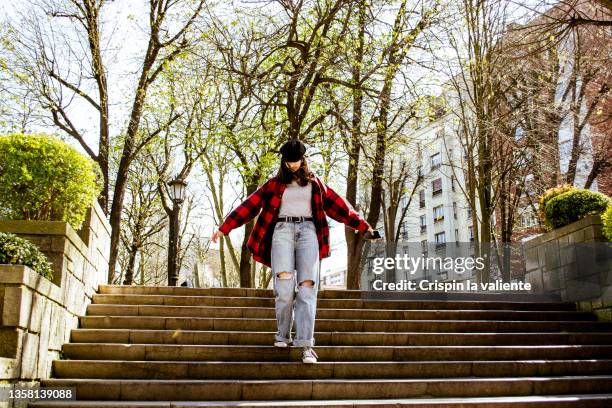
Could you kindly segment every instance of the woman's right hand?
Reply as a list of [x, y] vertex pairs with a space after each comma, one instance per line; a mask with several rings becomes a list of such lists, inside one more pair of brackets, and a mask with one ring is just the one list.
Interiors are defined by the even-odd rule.
[[219, 238], [225, 234], [219, 230], [218, 230], [212, 235], [211, 240], [211, 242], [216, 243], [218, 239]]

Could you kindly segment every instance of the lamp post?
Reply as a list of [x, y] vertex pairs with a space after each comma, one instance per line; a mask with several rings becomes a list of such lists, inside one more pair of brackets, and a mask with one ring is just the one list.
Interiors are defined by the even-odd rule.
[[170, 196], [173, 202], [172, 212], [170, 217], [169, 230], [168, 272], [168, 286], [176, 286], [178, 279], [177, 262], [178, 264], [178, 246], [179, 220], [180, 204], [184, 201], [185, 188], [187, 184], [185, 180], [178, 178], [176, 178], [168, 183]]

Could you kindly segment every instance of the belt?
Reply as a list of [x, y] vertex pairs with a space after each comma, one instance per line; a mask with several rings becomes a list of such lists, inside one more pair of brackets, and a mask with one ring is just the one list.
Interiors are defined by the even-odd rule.
[[298, 223], [304, 221], [312, 221], [314, 217], [296, 216], [281, 216], [283, 217], [278, 217], [278, 221], [291, 222], [296, 222]]

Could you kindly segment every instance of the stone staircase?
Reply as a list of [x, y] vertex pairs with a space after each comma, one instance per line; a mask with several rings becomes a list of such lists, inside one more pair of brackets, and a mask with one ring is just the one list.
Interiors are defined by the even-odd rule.
[[576, 311], [574, 303], [544, 300], [525, 301], [495, 293], [465, 294], [438, 299], [431, 293], [414, 294], [411, 300], [365, 299], [367, 292], [327, 290], [319, 292], [316, 333], [318, 365], [302, 365], [300, 348], [277, 349], [272, 346], [275, 325], [272, 291], [254, 289], [114, 286], [101, 286], [62, 352], [64, 359], [53, 361], [53, 378], [43, 381], [43, 385], [77, 387], [77, 401], [33, 401], [31, 407], [193, 407], [222, 406], [259, 407], [462, 407], [612, 407], [612, 322], [597, 321], [593, 314]]

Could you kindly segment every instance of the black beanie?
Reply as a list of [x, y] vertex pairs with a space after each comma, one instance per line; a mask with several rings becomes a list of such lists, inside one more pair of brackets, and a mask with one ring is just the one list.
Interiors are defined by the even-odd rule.
[[285, 161], [294, 162], [300, 160], [303, 156], [306, 150], [305, 146], [300, 140], [293, 138], [287, 142], [280, 148], [280, 152]]

